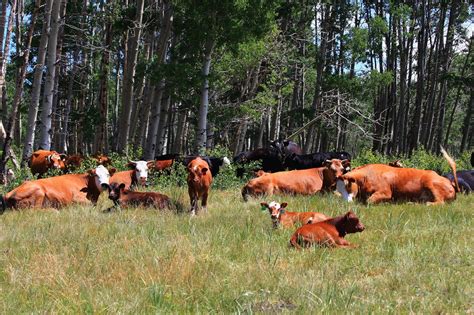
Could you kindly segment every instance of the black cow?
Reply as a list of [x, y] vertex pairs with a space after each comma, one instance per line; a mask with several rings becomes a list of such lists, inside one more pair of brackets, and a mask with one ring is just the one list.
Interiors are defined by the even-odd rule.
[[[471, 193], [474, 189], [474, 170], [464, 170], [462, 171], [458, 171], [456, 172], [458, 179], [459, 186], [462, 192], [466, 193], [467, 194]], [[451, 181], [453, 182], [454, 180], [454, 176], [450, 173], [442, 175], [447, 178]]]
[[[278, 151], [275, 148], [271, 147], [269, 148], [259, 148], [254, 150], [242, 152], [233, 158], [234, 163], [238, 165], [247, 164], [254, 161], [261, 161], [261, 168], [266, 172], [274, 172], [283, 171], [284, 167]], [[242, 177], [244, 173], [244, 169], [241, 167], [237, 167], [237, 176]]]
[[270, 146], [275, 149], [276, 149], [279, 154], [281, 159], [284, 160], [286, 156], [293, 154], [302, 154], [303, 152], [302, 148], [297, 144], [294, 142], [290, 140], [284, 140], [278, 139], [280, 140], [275, 140], [271, 142], [270, 141]]
[[350, 170], [350, 165], [351, 155], [346, 152], [316, 152], [316, 153], [300, 155], [296, 154], [291, 154], [285, 158], [284, 166], [290, 170], [301, 169], [307, 169], [311, 168], [322, 167], [324, 162], [327, 160], [336, 159], [344, 160], [348, 161], [344, 163], [344, 167], [346, 168], [346, 172]]

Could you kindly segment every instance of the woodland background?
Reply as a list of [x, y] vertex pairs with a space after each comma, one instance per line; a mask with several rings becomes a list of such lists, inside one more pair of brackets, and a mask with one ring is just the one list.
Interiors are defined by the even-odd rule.
[[367, 149], [383, 154], [408, 156], [421, 147], [436, 154], [441, 143], [452, 153], [459, 154], [473, 147], [474, 72], [473, 61], [473, 7], [466, 1], [318, 1], [296, 0], [127, 0], [115, 1], [93, 0], [0, 0], [0, 96], [1, 118], [6, 131], [3, 143], [3, 167], [15, 147], [20, 151], [24, 162], [36, 148], [53, 149], [62, 152], [140, 154], [145, 160], [164, 153], [202, 153], [217, 146], [228, 148], [234, 153], [267, 145], [270, 140], [289, 137], [303, 146], [305, 152], [344, 150], [354, 154]]

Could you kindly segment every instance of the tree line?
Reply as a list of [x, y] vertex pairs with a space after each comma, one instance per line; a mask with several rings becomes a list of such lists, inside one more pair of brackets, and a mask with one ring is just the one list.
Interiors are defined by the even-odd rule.
[[301, 144], [305, 152], [344, 150], [352, 152], [368, 148], [375, 152], [392, 155], [408, 155], [422, 147], [431, 152], [438, 152], [440, 143], [457, 153], [473, 149], [473, 113], [474, 106], [472, 8], [467, 1], [411, 1], [221, 0], [80, 0], [0, 0], [0, 96], [1, 118], [5, 131], [2, 159], [3, 169], [16, 148], [21, 149], [21, 160], [27, 161], [32, 152], [38, 148], [74, 153], [139, 152], [146, 160], [165, 153], [203, 153], [219, 144], [235, 153], [260, 147], [275, 139], [291, 139]]

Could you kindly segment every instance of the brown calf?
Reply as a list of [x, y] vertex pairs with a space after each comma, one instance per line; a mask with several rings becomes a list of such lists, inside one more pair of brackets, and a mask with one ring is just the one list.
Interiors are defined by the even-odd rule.
[[40, 150], [33, 152], [33, 153], [30, 159], [29, 164], [32, 174], [38, 174], [38, 177], [42, 177], [50, 169], [59, 169], [63, 170], [66, 166], [65, 164], [66, 154], [60, 154], [56, 151]]
[[320, 222], [329, 219], [326, 215], [316, 212], [291, 212], [286, 210], [287, 203], [280, 204], [274, 201], [269, 203], [261, 202], [262, 209], [266, 208], [270, 213], [274, 229], [276, 228], [281, 224], [284, 228], [293, 227], [297, 222], [301, 225], [312, 223]]
[[208, 163], [199, 157], [198, 157], [189, 162], [187, 167], [188, 171], [188, 176], [187, 180], [189, 197], [190, 197], [191, 209], [191, 215], [196, 215], [198, 208], [198, 200], [202, 198], [202, 207], [205, 212], [207, 205], [207, 200], [211, 183], [212, 183], [212, 175], [209, 169]]
[[158, 193], [154, 192], [139, 192], [131, 191], [125, 188], [125, 184], [121, 183], [121, 184], [114, 183], [109, 186], [109, 199], [113, 201], [115, 205], [119, 205], [123, 207], [133, 206], [137, 206], [152, 207], [159, 209], [170, 208], [170, 201], [169, 197], [163, 194]]
[[365, 228], [356, 215], [351, 210], [344, 215], [332, 218], [321, 222], [304, 225], [296, 230], [290, 240], [290, 245], [298, 249], [315, 245], [330, 247], [356, 247], [345, 240], [344, 236], [351, 233], [362, 232]]

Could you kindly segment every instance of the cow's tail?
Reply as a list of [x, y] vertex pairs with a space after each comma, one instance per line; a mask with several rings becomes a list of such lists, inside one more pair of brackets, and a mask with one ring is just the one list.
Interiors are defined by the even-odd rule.
[[300, 236], [296, 233], [294, 233], [290, 239], [290, 243], [289, 245], [297, 249], [297, 250], [301, 250], [303, 248], [299, 245], [298, 240], [298, 236]]
[[456, 171], [456, 165], [455, 161], [451, 158], [442, 146], [441, 147], [441, 152], [443, 156], [447, 161], [450, 166], [451, 170], [452, 170], [454, 179], [455, 187], [456, 192], [460, 192], [460, 189]]

